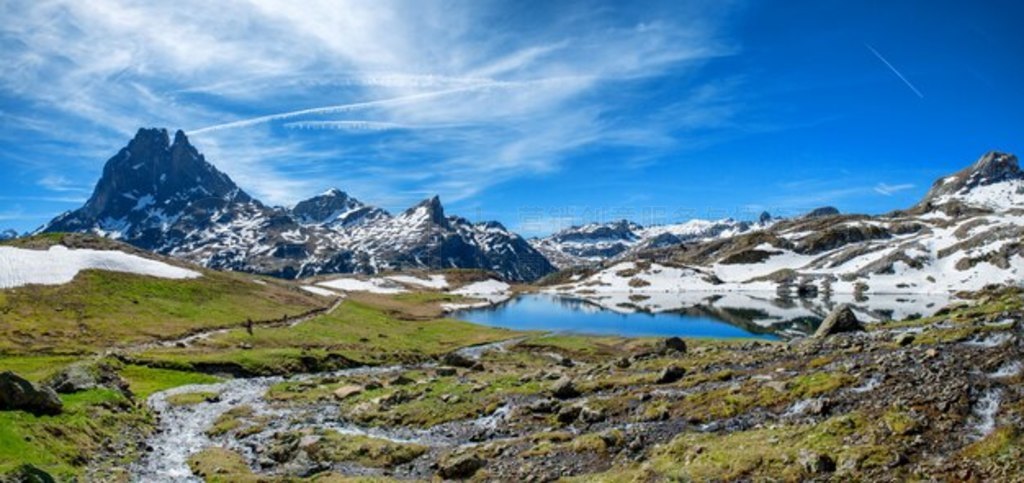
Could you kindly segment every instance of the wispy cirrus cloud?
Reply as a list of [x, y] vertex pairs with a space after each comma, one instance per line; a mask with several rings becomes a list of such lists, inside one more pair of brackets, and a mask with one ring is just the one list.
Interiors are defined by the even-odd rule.
[[[685, 80], [710, 60], [737, 52], [724, 27], [733, 2], [656, 2], [639, 7], [622, 4], [523, 4], [467, 1], [451, 3], [395, 1], [372, 2], [311, 0], [299, 6], [283, 0], [148, 2], [131, 0], [47, 1], [14, 0], [0, 5], [3, 17], [20, 19], [0, 27], [0, 60], [7, 66], [0, 80], [0, 101], [25, 107], [12, 114], [40, 122], [18, 124], [38, 136], [107, 146], [107, 156], [95, 156], [79, 176], [96, 176], [100, 164], [140, 126], [155, 125], [186, 129], [211, 160], [255, 195], [275, 204], [292, 203], [332, 184], [393, 208], [435, 192], [448, 200], [466, 200], [495, 185], [520, 177], [556, 172], [581, 147], [606, 144], [643, 147], [645, 164], [690, 132], [724, 126], [742, 105], [733, 98], [735, 84], [694, 82], [690, 91], [667, 97], [655, 116], [634, 116], [645, 83], [666, 75]], [[36, 159], [46, 169], [56, 161]], [[492, 28], [500, 17], [503, 29]]]
[[902, 191], [913, 189], [915, 185], [911, 183], [891, 184], [881, 182], [874, 186], [874, 191], [879, 194], [889, 196]]

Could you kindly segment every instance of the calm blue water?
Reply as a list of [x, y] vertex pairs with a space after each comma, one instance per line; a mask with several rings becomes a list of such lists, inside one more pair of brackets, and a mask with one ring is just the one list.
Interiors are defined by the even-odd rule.
[[457, 318], [484, 325], [520, 330], [537, 330], [580, 333], [600, 335], [643, 336], [671, 336], [717, 338], [755, 338], [775, 340], [776, 336], [769, 334], [755, 334], [744, 329], [710, 317], [687, 315], [675, 313], [660, 313], [656, 314], [642, 313], [620, 314], [578, 300], [538, 294], [527, 294], [516, 298], [498, 306], [460, 311], [453, 315]]

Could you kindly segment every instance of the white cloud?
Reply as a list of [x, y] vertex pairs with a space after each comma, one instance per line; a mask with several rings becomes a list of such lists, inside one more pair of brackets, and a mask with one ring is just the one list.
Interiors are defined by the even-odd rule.
[[899, 184], [889, 184], [884, 182], [880, 182], [874, 187], [874, 191], [885, 196], [890, 196], [896, 193], [915, 188], [914, 184], [907, 183]]
[[517, 3], [311, 0], [298, 5], [284, 0], [248, 0], [156, 2], [137, 0], [14, 0], [0, 4], [2, 18], [19, 19], [0, 26], [0, 60], [6, 68], [0, 76], [0, 93], [33, 107], [20, 115], [40, 120], [35, 132], [84, 143], [108, 142], [111, 155], [141, 125], [189, 129], [206, 156], [253, 194], [271, 203], [293, 203], [328, 183], [362, 195], [370, 202], [411, 202], [424, 193], [438, 192], [447, 200], [461, 200], [508, 179], [557, 171], [566, 157], [582, 147], [600, 143], [668, 149], [683, 130], [721, 127], [734, 118], [737, 103], [731, 97], [733, 84], [719, 83], [680, 93], [678, 104], [664, 108], [661, 116], [625, 122], [619, 111], [632, 108], [634, 98], [618, 95], [635, 83], [668, 73], [683, 79], [708, 59], [737, 51], [719, 31], [729, 7], [717, 2], [668, 2], [672, 16], [650, 5], [645, 12], [599, 6], [567, 12], [561, 4], [533, 15]]

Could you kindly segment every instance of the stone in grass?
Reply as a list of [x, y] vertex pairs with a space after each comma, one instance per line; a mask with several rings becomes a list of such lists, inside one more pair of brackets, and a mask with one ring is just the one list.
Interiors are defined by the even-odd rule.
[[30, 464], [24, 464], [14, 470], [6, 474], [0, 474], [0, 481], [14, 481], [24, 483], [56, 483], [56, 480], [48, 473]]
[[578, 419], [582, 411], [581, 406], [568, 406], [560, 408], [556, 416], [556, 420], [563, 424], [572, 424]]
[[579, 396], [580, 394], [571, 379], [564, 377], [555, 382], [551, 388], [551, 392], [553, 396], [559, 399], [571, 399]]
[[659, 344], [659, 352], [662, 354], [667, 354], [676, 353], [683, 354], [687, 352], [687, 346], [684, 340], [678, 337], [671, 337], [662, 340]]
[[55, 415], [62, 413], [62, 402], [56, 393], [49, 387], [38, 387], [27, 380], [8, 370], [0, 374], [0, 410], [23, 410], [36, 415]]
[[93, 363], [76, 363], [63, 368], [44, 382], [44, 384], [54, 389], [59, 394], [69, 394], [102, 387], [106, 387], [117, 390], [129, 398], [133, 397], [127, 381], [122, 378], [111, 364], [105, 362]]
[[449, 377], [457, 375], [457, 369], [453, 367], [438, 367], [435, 371], [436, 375], [440, 377]]
[[401, 386], [411, 384], [415, 381], [408, 377], [403, 374], [400, 374], [389, 381], [389, 385], [394, 386]]
[[905, 332], [898, 335], [895, 340], [896, 344], [901, 347], [905, 347], [909, 345], [915, 341], [915, 336], [910, 333]]
[[849, 305], [844, 304], [831, 312], [823, 321], [814, 334], [814, 338], [824, 338], [833, 335], [846, 332], [851, 332], [864, 331], [864, 328]]
[[476, 365], [476, 361], [456, 352], [445, 354], [441, 361], [444, 365], [463, 368], [471, 368]]
[[686, 372], [684, 368], [673, 365], [664, 368], [656, 382], [658, 384], [667, 384], [675, 382], [681, 379], [685, 376]]
[[476, 454], [464, 454], [447, 457], [438, 463], [438, 476], [444, 479], [466, 479], [471, 477], [487, 463]]
[[340, 387], [333, 392], [334, 397], [338, 400], [344, 400], [362, 393], [363, 389], [362, 387], [355, 385], [346, 385]]
[[802, 450], [799, 457], [799, 464], [803, 467], [805, 471], [811, 474], [822, 474], [834, 472], [836, 468], [835, 462], [830, 456], [812, 451], [808, 450]]

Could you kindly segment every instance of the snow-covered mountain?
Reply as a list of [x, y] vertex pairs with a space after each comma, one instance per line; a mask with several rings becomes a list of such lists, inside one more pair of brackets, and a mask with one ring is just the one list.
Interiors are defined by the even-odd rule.
[[0, 230], [0, 241], [14, 239], [20, 236], [18, 232], [12, 229], [6, 229], [4, 230]]
[[699, 291], [770, 291], [810, 297], [827, 294], [944, 293], [978, 289], [996, 283], [1021, 284], [1024, 279], [1024, 176], [1014, 155], [992, 152], [956, 174], [939, 179], [922, 201], [910, 209], [879, 216], [849, 215], [823, 213], [775, 222], [764, 229], [679, 246], [644, 250], [612, 266], [562, 286], [557, 289], [582, 294], [625, 292], [629, 293]]
[[593, 223], [568, 228], [543, 238], [530, 239], [530, 243], [560, 269], [627, 257], [642, 251], [733, 236], [755, 230], [760, 230], [772, 225], [774, 221], [769, 213], [763, 213], [756, 222], [738, 221], [732, 219], [712, 220], [694, 219], [683, 223], [645, 227], [627, 220], [622, 220], [604, 223]]
[[48, 232], [87, 232], [121, 240], [145, 249], [184, 258], [211, 268], [256, 272], [292, 278], [327, 273], [366, 273], [415, 268], [479, 268], [493, 270], [510, 280], [531, 281], [553, 271], [554, 267], [522, 238], [495, 223], [473, 223], [458, 217], [446, 216], [437, 197], [425, 201], [394, 218], [384, 210], [364, 204], [337, 189], [298, 203], [293, 209], [266, 206], [237, 187], [229, 177], [207, 162], [179, 130], [172, 141], [164, 129], [140, 129], [134, 139], [108, 162], [92, 196], [82, 208], [58, 216], [41, 230]]

